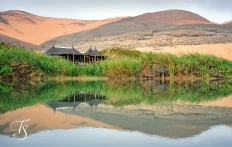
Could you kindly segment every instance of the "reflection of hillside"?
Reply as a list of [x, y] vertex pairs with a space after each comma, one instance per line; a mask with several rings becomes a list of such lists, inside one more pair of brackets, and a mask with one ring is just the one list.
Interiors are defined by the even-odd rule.
[[196, 105], [169, 105], [147, 106], [140, 106], [142, 105], [124, 107], [120, 108], [116, 108], [112, 106], [106, 105], [101, 104], [96, 107], [92, 107], [83, 103], [73, 109], [61, 109], [57, 111], [69, 114], [74, 114], [80, 116], [86, 117], [106, 123], [123, 129], [125, 130], [138, 131], [148, 134], [155, 135], [163, 136], [173, 138], [184, 138], [193, 136], [201, 133], [207, 130], [211, 127], [215, 125], [225, 124], [232, 125], [232, 108], [216, 107], [208, 107]]
[[146, 134], [157, 135], [172, 138], [184, 138], [193, 136], [201, 133], [216, 125], [225, 124], [228, 126], [232, 126], [232, 108], [220, 107], [209, 107], [197, 105], [181, 105], [175, 104], [146, 106], [148, 105], [134, 105], [123, 107], [115, 107], [108, 105], [101, 104], [93, 105], [87, 102], [76, 102], [79, 104], [73, 108], [67, 108], [76, 103], [66, 102], [49, 102], [47, 105], [63, 103], [66, 105], [61, 105], [56, 107], [59, 108], [66, 107], [66, 109], [57, 109], [55, 115], [52, 109], [41, 105], [27, 107], [0, 115], [1, 122], [0, 123], [0, 134], [11, 135], [13, 134], [9, 127], [9, 124], [16, 120], [22, 120], [26, 118], [30, 118], [30, 121], [26, 124], [29, 126], [27, 130], [29, 135], [45, 130], [60, 129], [67, 129], [90, 126], [116, 129], [120, 128], [124, 130], [137, 131], [142, 132]]
[[98, 127], [114, 129], [119, 129], [115, 127], [89, 118], [87, 118], [80, 116], [70, 115], [59, 112], [53, 113], [50, 108], [45, 107], [47, 106], [42, 105], [38, 105], [36, 106], [27, 107], [3, 114], [0, 115], [0, 134], [4, 134], [9, 136], [13, 135], [14, 131], [10, 130], [10, 124], [15, 121], [20, 121], [26, 119], [24, 118], [28, 118], [31, 120], [30, 121], [24, 124], [28, 125], [28, 127], [27, 131], [28, 135], [29, 135], [40, 132], [45, 130], [62, 129], [67, 129], [83, 127], [90, 127], [88, 126], [94, 127]]

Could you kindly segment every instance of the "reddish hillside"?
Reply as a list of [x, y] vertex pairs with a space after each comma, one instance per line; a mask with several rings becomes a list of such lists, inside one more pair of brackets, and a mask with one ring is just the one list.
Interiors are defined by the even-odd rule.
[[38, 48], [38, 46], [34, 44], [28, 43], [14, 38], [3, 35], [0, 34], [0, 42], [4, 42], [15, 46], [22, 47], [28, 49], [32, 49], [37, 50]]
[[167, 11], [162, 11], [158, 12], [150, 13], [143, 14], [135, 17], [132, 17], [121, 21], [128, 22], [134, 22], [149, 21], [153, 21], [160, 22], [177, 25], [190, 24], [212, 24], [212, 22], [211, 22], [206, 19], [202, 17], [197, 14], [188, 11], [180, 10], [165, 10]]
[[103, 20], [96, 20], [92, 21], [84, 20], [66, 19], [62, 18], [55, 18], [43, 17], [31, 14], [26, 12], [20, 11], [7, 11], [3, 12], [0, 12], [0, 34], [4, 35], [21, 40], [27, 42], [39, 45], [40, 44], [48, 40], [55, 38], [59, 36], [65, 35], [82, 31], [88, 30], [99, 27], [99, 26], [117, 21], [123, 19], [119, 17]]

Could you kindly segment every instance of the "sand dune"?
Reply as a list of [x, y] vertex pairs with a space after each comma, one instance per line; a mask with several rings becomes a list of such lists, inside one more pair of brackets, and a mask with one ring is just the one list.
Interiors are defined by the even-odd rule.
[[229, 60], [232, 61], [232, 43], [227, 43], [229, 44], [212, 44], [194, 45], [190, 45], [170, 47], [165, 47], [161, 48], [158, 50], [151, 47], [139, 48], [136, 49], [139, 50], [143, 52], [155, 52], [159, 53], [160, 52], [176, 54], [189, 53], [198, 53], [203, 54], [214, 55], [218, 57], [224, 58]]
[[105, 20], [95, 20], [91, 21], [85, 20], [65, 19], [61, 18], [55, 18], [43, 17], [31, 14], [21, 11], [7, 11], [5, 12], [1, 12], [0, 15], [0, 34], [15, 38], [20, 40], [38, 45], [46, 41], [56, 37], [73, 33], [88, 30], [99, 27], [99, 26], [120, 20], [123, 19], [120, 17], [107, 19]]

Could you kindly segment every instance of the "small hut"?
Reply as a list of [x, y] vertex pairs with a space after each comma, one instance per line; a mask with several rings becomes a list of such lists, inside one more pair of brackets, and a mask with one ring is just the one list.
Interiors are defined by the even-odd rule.
[[80, 62], [83, 55], [72, 46], [72, 48], [61, 47], [57, 47], [53, 45], [53, 46], [44, 53], [47, 55], [55, 56], [59, 56], [63, 57], [68, 60], [72, 61], [74, 63], [76, 62]]
[[94, 62], [104, 60], [105, 58], [99, 51], [98, 52], [95, 46], [95, 49], [93, 49], [90, 47], [91, 48], [87, 50], [84, 54], [84, 62]]

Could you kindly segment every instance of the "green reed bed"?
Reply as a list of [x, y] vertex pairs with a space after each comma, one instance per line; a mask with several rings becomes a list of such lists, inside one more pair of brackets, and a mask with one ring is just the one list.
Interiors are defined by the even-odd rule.
[[24, 65], [29, 66], [30, 70], [37, 71], [45, 73], [45, 75], [52, 76], [62, 75], [67, 76], [73, 76], [77, 74], [77, 67], [66, 60], [60, 57], [53, 57], [47, 56], [44, 54], [40, 54], [33, 51], [27, 50], [13, 46], [4, 43], [0, 43], [0, 76], [7, 75], [8, 75], [13, 72], [13, 66], [20, 66]]
[[197, 75], [203, 77], [207, 77], [211, 76], [209, 74], [211, 73], [219, 76], [221, 75], [227, 77], [231, 76], [232, 74], [232, 62], [225, 59], [214, 57], [216, 56], [197, 54], [199, 53], [190, 54], [186, 54], [176, 55], [164, 53], [144, 53], [144, 55], [142, 58], [142, 60], [150, 65], [150, 67], [155, 64], [160, 66], [164, 66], [168, 68], [169, 70], [169, 75], [170, 77], [175, 76], [186, 76]]
[[4, 43], [0, 43], [0, 76], [6, 76], [14, 73], [17, 68], [17, 66], [22, 67], [26, 66], [30, 71], [34, 72], [43, 73], [36, 75], [55, 76], [92, 76], [99, 77], [122, 78], [134, 78], [147, 76], [155, 71], [160, 67], [164, 67], [169, 70], [165, 73], [165, 78], [186, 77], [196, 77], [204, 79], [211, 78], [232, 78], [232, 62], [225, 59], [215, 57], [210, 55], [192, 54], [188, 54], [176, 55], [164, 53], [142, 53], [138, 51], [132, 50], [128, 50], [120, 48], [116, 48], [104, 50], [103, 49], [102, 53], [108, 56], [108, 59], [95, 64], [91, 64], [84, 66], [77, 66], [66, 60], [60, 57], [50, 56], [46, 56], [45, 54], [41, 54], [12, 46]]
[[144, 67], [150, 70], [149, 72], [155, 71], [154, 67], [166, 67], [168, 70], [166, 77], [188, 77], [211, 78], [209, 77], [218, 78], [232, 78], [232, 62], [222, 58], [218, 58], [214, 56], [210, 55], [204, 55], [196, 53], [192, 54], [186, 54], [176, 55], [165, 53], [144, 53], [138, 52], [134, 53], [134, 50], [129, 50], [113, 48], [113, 49], [102, 50], [102, 53], [108, 56], [109, 59], [102, 61], [97, 65], [96, 64], [78, 68], [79, 72], [78, 71], [79, 75], [94, 76], [104, 76], [116, 78], [119, 77], [123, 78], [128, 77], [137, 77], [143, 74]]
[[102, 75], [109, 77], [129, 77], [133, 76], [134, 77], [138, 76], [141, 70], [142, 64], [142, 60], [140, 59], [135, 59], [128, 57], [121, 57], [113, 59], [103, 61], [99, 64], [101, 68], [102, 72]]
[[142, 56], [142, 52], [138, 51], [139, 50], [134, 50], [126, 49], [119, 47], [112, 47], [114, 48], [105, 49], [101, 51], [101, 53], [110, 58], [126, 57], [137, 58], [141, 57]]

